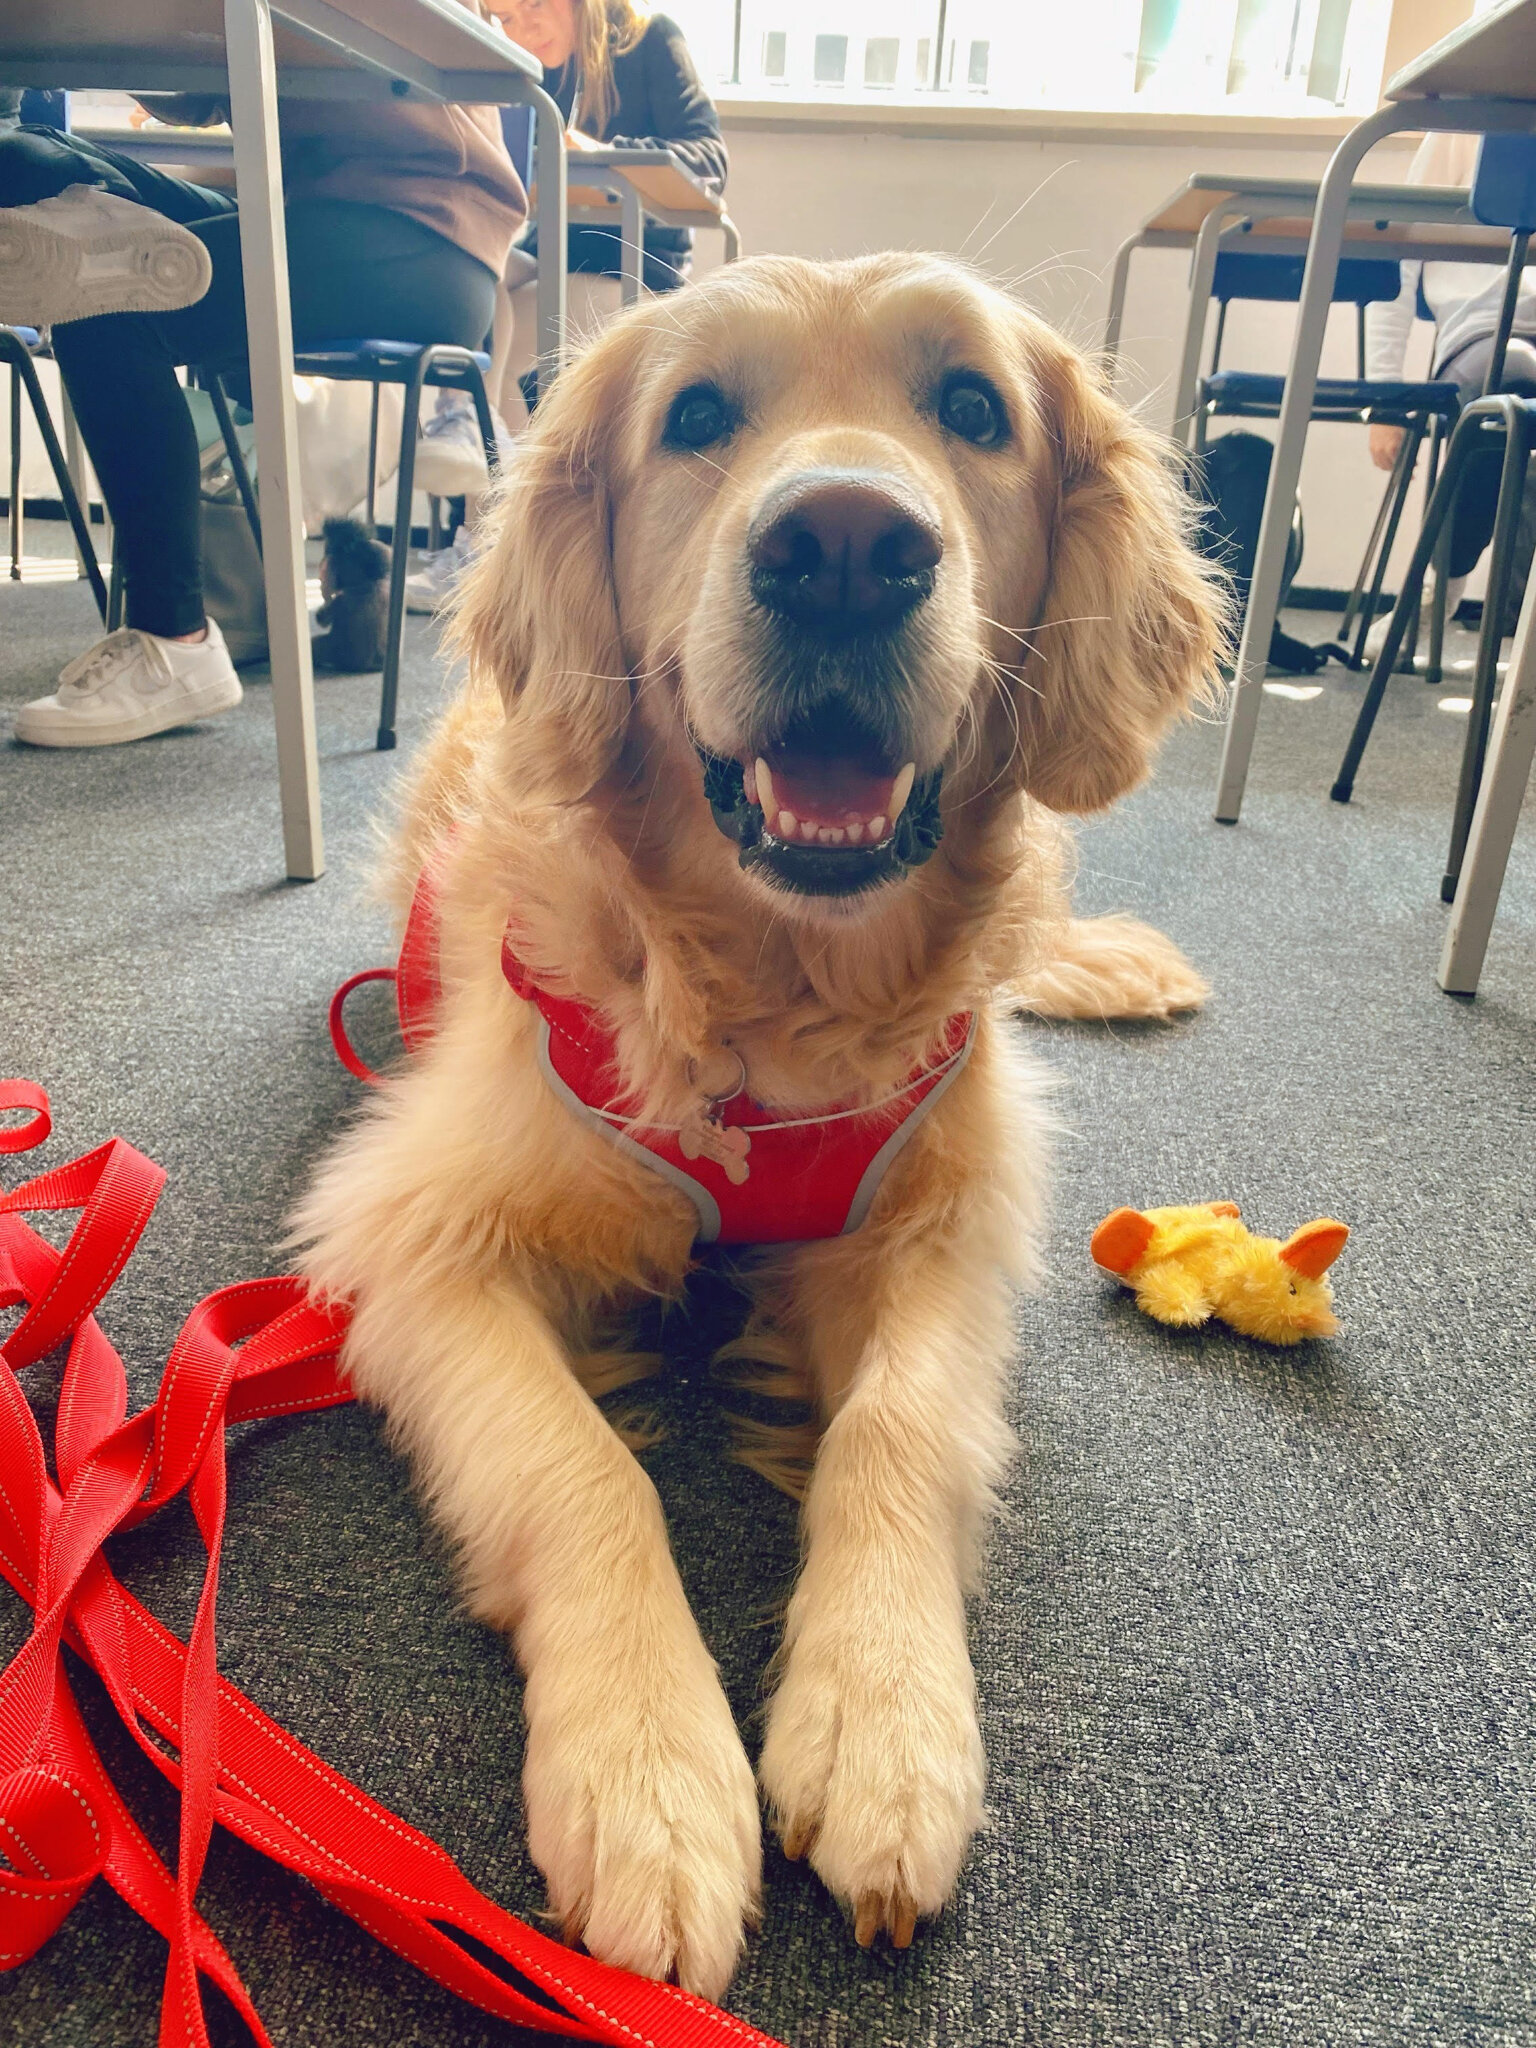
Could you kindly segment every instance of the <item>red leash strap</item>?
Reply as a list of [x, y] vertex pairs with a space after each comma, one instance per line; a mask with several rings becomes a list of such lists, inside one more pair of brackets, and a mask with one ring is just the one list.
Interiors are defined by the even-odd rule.
[[[446, 1853], [309, 1752], [217, 1673], [214, 1623], [225, 1510], [225, 1434], [231, 1424], [343, 1404], [353, 1397], [337, 1366], [347, 1316], [309, 1301], [295, 1278], [262, 1279], [218, 1290], [195, 1308], [178, 1336], [153, 1406], [128, 1416], [126, 1372], [93, 1315], [131, 1254], [165, 1181], [161, 1168], [119, 1139], [0, 1197], [0, 1309], [25, 1309], [0, 1351], [0, 1573], [34, 1610], [33, 1633], [0, 1677], [0, 1969], [17, 1967], [52, 1935], [98, 1874], [169, 1942], [160, 2048], [209, 2048], [199, 1979], [211, 1979], [242, 2015], [260, 2048], [269, 2040], [227, 1953], [196, 1910], [195, 1895], [215, 1822], [299, 1874], [383, 1942], [467, 2001], [523, 2026], [616, 2048], [778, 2048], [767, 2036], [689, 1994], [598, 1963], [529, 1928], [475, 1890]], [[140, 1522], [185, 1491], [208, 1559], [191, 1636], [184, 1644], [118, 1583], [102, 1552], [107, 1536]], [[143, 1753], [182, 1794], [175, 1873], [160, 1860], [115, 1789], [79, 1715], [60, 1653], [65, 1642], [91, 1663]], [[56, 1483], [17, 1373], [68, 1341], [55, 1435]], [[41, 1142], [50, 1128], [46, 1096], [30, 1082], [0, 1081], [0, 1112], [29, 1111], [26, 1125], [0, 1123], [0, 1151]], [[24, 1210], [79, 1210], [69, 1243], [58, 1251], [21, 1219]]]

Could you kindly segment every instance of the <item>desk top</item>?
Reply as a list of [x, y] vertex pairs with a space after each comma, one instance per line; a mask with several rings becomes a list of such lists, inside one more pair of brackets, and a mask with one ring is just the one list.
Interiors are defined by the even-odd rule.
[[[1310, 232], [1310, 215], [1320, 189], [1318, 180], [1251, 177], [1209, 173], [1193, 175], [1145, 221], [1143, 232], [1163, 234], [1186, 234], [1192, 239], [1210, 214], [1230, 198], [1252, 203], [1254, 214], [1265, 218], [1266, 232], [1278, 236], [1295, 228], [1295, 220], [1281, 221], [1286, 207], [1293, 206], [1308, 218], [1300, 231], [1304, 239]], [[1363, 240], [1381, 239], [1370, 231], [1375, 220], [1401, 222], [1471, 223], [1466, 189], [1398, 184], [1358, 184], [1352, 192], [1350, 228], [1364, 230]]]
[[[725, 210], [722, 197], [713, 192], [667, 149], [605, 149], [568, 153], [568, 176], [571, 206], [602, 207], [612, 201], [617, 178], [633, 188], [645, 207], [658, 215], [689, 216], [713, 223]], [[593, 172], [611, 173], [597, 185], [587, 183]]]
[[[309, 96], [424, 96], [468, 103], [505, 101], [519, 96], [524, 79], [540, 80], [542, 68], [530, 54], [478, 19], [460, 0], [272, 0], [274, 45], [281, 92]], [[224, 70], [224, 0], [86, 0], [5, 0], [0, 9], [0, 73], [8, 83], [56, 88], [191, 91], [219, 90]]]
[[1396, 74], [1388, 83], [1385, 96], [1391, 100], [1433, 97], [1475, 96], [1522, 100], [1536, 99], [1536, 0], [1503, 0], [1503, 4], [1457, 29]]

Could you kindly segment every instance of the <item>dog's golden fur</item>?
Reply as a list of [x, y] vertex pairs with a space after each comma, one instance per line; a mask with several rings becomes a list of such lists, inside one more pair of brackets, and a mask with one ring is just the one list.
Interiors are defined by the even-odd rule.
[[[915, 1066], [957, 1009], [980, 1018], [971, 1062], [906, 1147], [856, 1234], [762, 1255], [749, 1270], [757, 1348], [811, 1392], [821, 1430], [804, 1502], [804, 1566], [790, 1605], [759, 1772], [776, 1827], [851, 1909], [861, 1941], [885, 1927], [900, 1943], [947, 1899], [982, 1810], [983, 1766], [963, 1608], [986, 1507], [1010, 1449], [1001, 1409], [1013, 1283], [1030, 1276], [1041, 1200], [1043, 1142], [1037, 1080], [1004, 1013], [1016, 1001], [1055, 1014], [1162, 1014], [1204, 992], [1168, 942], [1132, 923], [1069, 925], [1056, 812], [1102, 807], [1144, 775], [1160, 731], [1213, 673], [1220, 619], [1159, 451], [1066, 344], [993, 290], [937, 258], [891, 256], [825, 266], [763, 259], [636, 310], [566, 371], [513, 464], [457, 622], [471, 677], [416, 779], [396, 861], [402, 894], [428, 859], [439, 865], [444, 997], [436, 1036], [333, 1150], [298, 1218], [313, 1283], [356, 1303], [346, 1362], [361, 1392], [385, 1409], [458, 1553], [473, 1611], [513, 1637], [527, 1677], [526, 1809], [532, 1850], [567, 1928], [603, 1957], [713, 1993], [729, 1979], [759, 1887], [758, 1792], [711, 1661], [688, 1612], [652, 1484], [589, 1397], [643, 1368], [604, 1348], [607, 1328], [644, 1294], [676, 1295], [688, 1273], [696, 1219], [686, 1199], [570, 1117], [538, 1075], [534, 1012], [506, 988], [498, 948], [510, 912], [535, 975], [597, 1007], [614, 1030], [624, 1085], [662, 1122], [688, 1107], [690, 1064], [739, 1050], [759, 1101], [808, 1106], [883, 1094]], [[783, 477], [827, 466], [878, 471], [923, 497], [943, 530], [944, 562], [906, 673], [922, 767], [945, 765], [943, 843], [920, 870], [845, 903], [777, 895], [741, 866], [704, 800], [694, 743], [740, 758], [759, 685], [741, 555], [752, 510]], [[985, 373], [1008, 407], [1007, 444], [979, 449], [944, 433], [922, 397], [955, 364]], [[662, 445], [674, 394], [704, 378], [735, 393], [741, 430], [705, 456]]]

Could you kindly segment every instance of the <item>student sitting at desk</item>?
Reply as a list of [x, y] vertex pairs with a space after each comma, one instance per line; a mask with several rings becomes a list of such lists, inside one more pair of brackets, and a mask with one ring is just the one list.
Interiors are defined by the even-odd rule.
[[[593, 147], [667, 148], [712, 191], [724, 190], [728, 160], [715, 107], [700, 81], [680, 28], [663, 14], [650, 15], [637, 0], [484, 0], [485, 12], [544, 66], [543, 83], [568, 123], [567, 145], [574, 154]], [[493, 404], [515, 431], [527, 418], [523, 383], [536, 362], [536, 234], [531, 225], [514, 248], [497, 312], [490, 389]], [[472, 494], [488, 484], [483, 449], [468, 402], [445, 391], [424, 433], [415, 471], [419, 487], [441, 496]], [[590, 336], [620, 308], [621, 234], [616, 226], [575, 224], [568, 229], [568, 320], [575, 339]], [[691, 267], [692, 231], [650, 222], [645, 225], [642, 283], [652, 293], [683, 284]], [[431, 592], [412, 596], [430, 609]], [[454, 566], [445, 552], [443, 573]], [[579, 162], [570, 174], [579, 184]]]
[[[52, 327], [52, 347], [113, 521], [126, 585], [127, 623], [65, 667], [55, 692], [19, 710], [15, 736], [38, 746], [97, 746], [132, 740], [234, 707], [242, 692], [218, 627], [204, 612], [201, 566], [198, 441], [176, 366], [243, 358], [246, 336], [239, 219], [233, 200], [53, 129], [0, 125], [0, 320]], [[285, 100], [280, 108], [293, 331], [306, 346], [363, 335], [479, 348], [491, 326], [509, 248], [527, 207], [494, 110], [397, 99], [353, 102]], [[206, 120], [221, 114], [212, 101], [191, 110]]]
[[[1403, 262], [1401, 295], [1394, 301], [1374, 303], [1366, 309], [1367, 368], [1372, 379], [1401, 379], [1420, 289], [1435, 321], [1432, 375], [1456, 382], [1464, 405], [1482, 394], [1491, 361], [1505, 283], [1505, 269], [1487, 264]], [[1474, 454], [1464, 471], [1451, 524], [1446, 598], [1448, 615], [1456, 610], [1469, 576], [1490, 541], [1495, 526], [1502, 456], [1498, 448]], [[1426, 135], [1409, 167], [1408, 183], [1469, 187], [1475, 175], [1479, 137], [1443, 132]], [[1536, 264], [1523, 271], [1500, 390], [1536, 397]], [[1528, 473], [1503, 633], [1512, 635], [1536, 547], [1536, 467]], [[1378, 468], [1391, 471], [1405, 430], [1374, 423], [1369, 428], [1369, 452]], [[1390, 626], [1390, 615], [1378, 620], [1366, 644], [1367, 654], [1378, 651]]]

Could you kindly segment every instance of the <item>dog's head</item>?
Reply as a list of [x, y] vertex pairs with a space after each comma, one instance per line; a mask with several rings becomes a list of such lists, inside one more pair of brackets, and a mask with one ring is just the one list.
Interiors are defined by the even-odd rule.
[[784, 904], [858, 909], [882, 899], [950, 833], [1022, 788], [1054, 810], [1093, 811], [1142, 777], [1161, 729], [1211, 674], [1219, 640], [1218, 604], [1184, 537], [1183, 497], [1151, 437], [1101, 390], [1085, 360], [1040, 322], [972, 275], [936, 257], [892, 255], [829, 265], [760, 258], [637, 309], [594, 342], [541, 405], [500, 498], [495, 538], [465, 590], [458, 630], [475, 666], [495, 677], [509, 709], [505, 756], [527, 793], [574, 801], [617, 778], [646, 789], [687, 777], [695, 803], [678, 829], [701, 831]]

